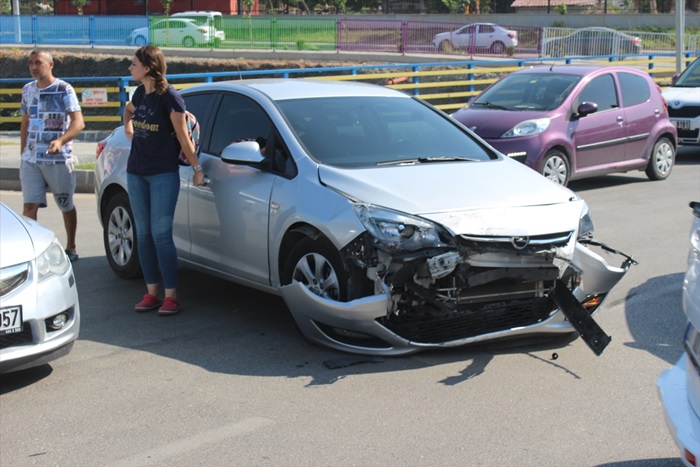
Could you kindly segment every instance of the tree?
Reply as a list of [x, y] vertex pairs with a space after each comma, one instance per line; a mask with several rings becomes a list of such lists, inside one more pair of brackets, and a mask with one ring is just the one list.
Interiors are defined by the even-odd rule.
[[[172, 0], [160, 0], [161, 4], [163, 7], [165, 16], [169, 16]], [[149, 0], [144, 0], [147, 1]]]
[[75, 5], [77, 9], [77, 14], [79, 15], [83, 15], [83, 7], [85, 6], [86, 2], [86, 0], [73, 0]]

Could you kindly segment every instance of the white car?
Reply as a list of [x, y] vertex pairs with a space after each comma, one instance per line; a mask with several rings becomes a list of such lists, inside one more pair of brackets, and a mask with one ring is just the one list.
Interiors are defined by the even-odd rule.
[[675, 77], [671, 86], [663, 90], [662, 94], [668, 103], [670, 119], [677, 128], [679, 145], [700, 145], [700, 58], [696, 58], [679, 76]]
[[454, 31], [441, 33], [434, 36], [433, 41], [434, 46], [441, 52], [447, 52], [461, 50], [466, 50], [470, 52], [489, 52], [495, 54], [502, 54], [510, 47], [514, 47], [518, 45], [517, 32], [513, 30], [509, 30], [492, 23], [475, 23], [468, 24]]
[[191, 47], [202, 45], [213, 45], [214, 39], [208, 26], [198, 26], [193, 19], [177, 18], [167, 18], [155, 22], [149, 27], [140, 28], [133, 30], [128, 40], [130, 45], [141, 46], [151, 43], [159, 46], [164, 45]]
[[210, 31], [210, 35], [214, 38], [213, 46], [219, 46], [225, 39], [225, 33], [222, 26], [223, 16], [221, 12], [215, 11], [185, 11], [185, 12], [172, 13], [171, 18], [187, 19], [191, 20], [198, 26], [208, 27]]
[[700, 456], [700, 296], [700, 202], [692, 202], [694, 220], [691, 232], [688, 266], [683, 285], [683, 307], [689, 321], [684, 336], [685, 352], [673, 368], [664, 371], [657, 380], [657, 385], [663, 405], [667, 425], [679, 449], [680, 455], [685, 465], [695, 467]]
[[35, 221], [19, 215], [4, 204], [0, 202], [0, 373], [12, 372], [45, 364], [69, 353], [79, 333], [80, 321], [80, 311], [78, 293], [72, 266], [55, 234]]

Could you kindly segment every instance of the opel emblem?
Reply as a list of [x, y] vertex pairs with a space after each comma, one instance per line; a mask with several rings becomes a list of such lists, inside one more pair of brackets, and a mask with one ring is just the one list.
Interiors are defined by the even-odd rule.
[[516, 237], [512, 237], [511, 239], [511, 243], [516, 250], [522, 250], [528, 246], [529, 242], [529, 237], [525, 236], [520, 236]]

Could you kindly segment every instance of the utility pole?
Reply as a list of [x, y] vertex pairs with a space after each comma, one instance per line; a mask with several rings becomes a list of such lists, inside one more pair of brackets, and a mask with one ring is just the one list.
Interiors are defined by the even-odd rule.
[[676, 72], [678, 73], [682, 72], [683, 54], [685, 50], [684, 38], [685, 22], [685, 0], [676, 0], [676, 68]]

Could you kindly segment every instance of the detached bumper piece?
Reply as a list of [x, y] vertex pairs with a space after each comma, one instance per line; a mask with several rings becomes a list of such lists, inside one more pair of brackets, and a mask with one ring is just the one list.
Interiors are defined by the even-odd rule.
[[557, 281], [557, 285], [551, 295], [552, 299], [556, 302], [560, 310], [567, 318], [579, 334], [583, 340], [595, 354], [599, 356], [611, 341], [611, 337], [605, 334], [605, 333], [581, 304], [561, 281]]

